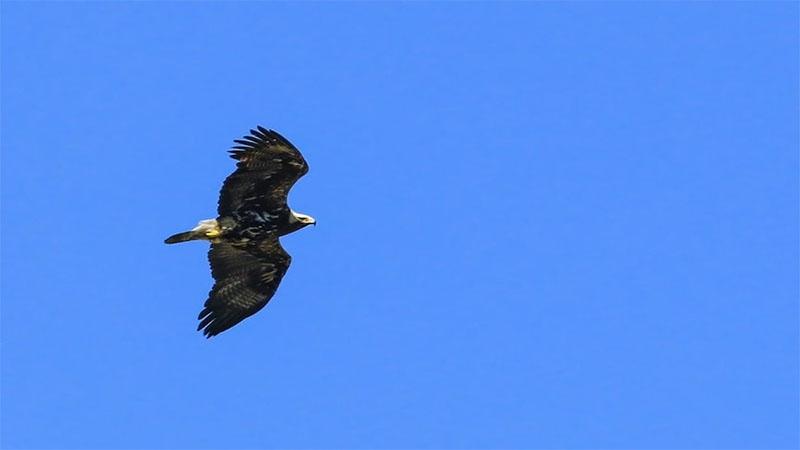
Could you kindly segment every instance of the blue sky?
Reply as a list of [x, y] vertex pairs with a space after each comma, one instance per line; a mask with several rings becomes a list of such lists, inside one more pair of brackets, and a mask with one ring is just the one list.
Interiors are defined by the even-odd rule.
[[[8, 448], [794, 448], [798, 442], [798, 4], [790, 2], [528, 3], [55, 3], [3, 2], [2, 11], [2, 446]], [[292, 208], [316, 216], [319, 224], [282, 239], [294, 261], [275, 298], [263, 312], [210, 341], [193, 329], [211, 283], [203, 242], [166, 247], [163, 238], [214, 215], [219, 185], [234, 166], [224, 150], [256, 123], [278, 130], [300, 147], [312, 167], [290, 195]]]

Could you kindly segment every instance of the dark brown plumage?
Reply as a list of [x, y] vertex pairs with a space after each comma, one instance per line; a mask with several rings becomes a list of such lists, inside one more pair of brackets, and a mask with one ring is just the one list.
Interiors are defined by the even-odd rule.
[[263, 308], [274, 294], [291, 262], [291, 258], [281, 246], [277, 236], [251, 244], [239, 245], [228, 243], [212, 243], [208, 255], [212, 273], [215, 283], [209, 293], [209, 297], [198, 317], [199, 323], [198, 330], [202, 329], [205, 335], [210, 337], [228, 329]]
[[237, 169], [225, 180], [221, 189], [218, 205], [218, 216], [232, 215], [236, 210], [249, 206], [269, 211], [278, 211], [287, 208], [286, 202], [288, 193], [295, 182], [308, 172], [308, 166], [298, 149], [277, 132], [259, 127], [251, 131], [251, 135], [235, 140], [236, 145], [229, 152], [231, 157], [237, 160]]
[[287, 195], [294, 183], [308, 171], [308, 165], [297, 148], [276, 132], [259, 126], [242, 139], [235, 140], [236, 144], [230, 152], [232, 158], [237, 160], [237, 168], [223, 183], [218, 203], [218, 215], [216, 219], [203, 221], [193, 230], [171, 236], [165, 243], [174, 243], [200, 239], [210, 240], [211, 246], [208, 256], [215, 283], [198, 317], [198, 328], [208, 337], [214, 336], [230, 328], [262, 309], [274, 295], [292, 260], [280, 244], [279, 237], [316, 222], [312, 217], [292, 211], [287, 204]]

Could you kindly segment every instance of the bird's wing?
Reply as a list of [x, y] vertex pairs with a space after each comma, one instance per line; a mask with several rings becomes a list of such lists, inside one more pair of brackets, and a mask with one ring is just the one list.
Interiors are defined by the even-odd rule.
[[218, 205], [218, 216], [230, 215], [243, 206], [249, 210], [272, 212], [281, 212], [286, 209], [286, 202], [288, 193], [293, 184], [308, 171], [308, 165], [297, 148], [277, 132], [258, 126], [251, 134], [235, 141], [236, 145], [230, 151], [231, 157], [237, 160], [237, 169], [224, 181], [220, 194]]
[[246, 244], [216, 243], [212, 244], [208, 255], [212, 273], [215, 283], [210, 292], [209, 297], [198, 317], [200, 321], [198, 328], [208, 337], [216, 335], [228, 329], [262, 309], [273, 296], [290, 264], [292, 258], [280, 245], [277, 235], [272, 235], [260, 241], [251, 241]]

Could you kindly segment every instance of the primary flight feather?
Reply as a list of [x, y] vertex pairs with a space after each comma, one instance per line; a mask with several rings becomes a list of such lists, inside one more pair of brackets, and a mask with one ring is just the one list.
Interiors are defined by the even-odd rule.
[[192, 230], [171, 236], [164, 241], [169, 244], [196, 240], [206, 240], [212, 242], [208, 257], [215, 282], [199, 316], [198, 330], [202, 330], [206, 337], [214, 336], [230, 328], [262, 309], [273, 296], [290, 264], [291, 256], [280, 246], [279, 237], [316, 223], [313, 217], [290, 210], [287, 204], [288, 192], [297, 180], [308, 172], [308, 165], [298, 149], [277, 132], [259, 126], [248, 135], [234, 141], [236, 145], [230, 151], [231, 157], [237, 161], [237, 169], [225, 179], [220, 192], [216, 219], [203, 220]]

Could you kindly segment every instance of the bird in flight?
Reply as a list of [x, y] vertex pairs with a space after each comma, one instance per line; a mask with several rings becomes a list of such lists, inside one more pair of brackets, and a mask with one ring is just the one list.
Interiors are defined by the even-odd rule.
[[277, 132], [259, 126], [241, 139], [233, 140], [236, 144], [229, 152], [231, 157], [237, 161], [236, 170], [226, 178], [221, 188], [216, 219], [201, 220], [192, 230], [176, 234], [165, 239], [166, 245], [194, 240], [210, 240], [211, 246], [208, 255], [212, 276], [215, 281], [198, 319], [198, 329], [208, 338], [227, 330], [262, 309], [274, 295], [291, 262], [291, 257], [280, 244], [279, 237], [316, 223], [313, 217], [293, 211], [287, 206], [287, 196], [294, 183], [308, 171], [308, 165], [298, 149]]

